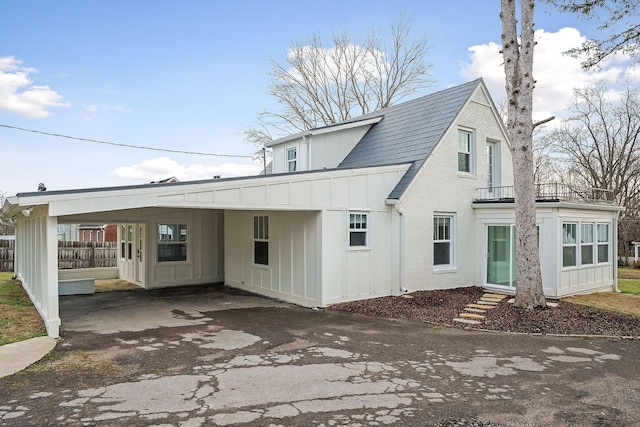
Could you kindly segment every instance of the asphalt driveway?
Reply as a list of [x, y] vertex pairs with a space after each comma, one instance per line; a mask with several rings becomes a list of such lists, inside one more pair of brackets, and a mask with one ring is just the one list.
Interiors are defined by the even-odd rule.
[[222, 288], [201, 286], [155, 291], [114, 292], [61, 298], [62, 338], [47, 357], [23, 371], [0, 379], [0, 425], [139, 426], [176, 426], [187, 427], [225, 425], [260, 426], [481, 425], [522, 426], [613, 426], [640, 425], [640, 341], [548, 337], [472, 332], [414, 323], [363, 317], [322, 310], [310, 310]]

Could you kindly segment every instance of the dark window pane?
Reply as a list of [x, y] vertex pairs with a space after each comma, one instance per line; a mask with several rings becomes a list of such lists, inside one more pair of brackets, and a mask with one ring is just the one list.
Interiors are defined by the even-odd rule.
[[362, 231], [351, 231], [349, 234], [350, 240], [349, 244], [351, 245], [349, 246], [366, 246], [366, 232]]
[[609, 261], [609, 249], [608, 244], [606, 245], [600, 245], [599, 243], [598, 248], [598, 262], [600, 263]]
[[187, 257], [187, 248], [186, 244], [158, 244], [158, 262], [185, 261], [186, 261]]
[[564, 247], [563, 250], [563, 267], [575, 266], [576, 264], [576, 249], [575, 245], [570, 247]]
[[254, 264], [267, 265], [269, 264], [269, 243], [264, 241], [254, 241]]
[[470, 155], [467, 153], [458, 153], [458, 171], [466, 172], [470, 172]]
[[450, 242], [435, 242], [434, 245], [434, 265], [446, 265], [450, 264]]
[[581, 248], [581, 263], [582, 265], [593, 264], [593, 245], [583, 245]]

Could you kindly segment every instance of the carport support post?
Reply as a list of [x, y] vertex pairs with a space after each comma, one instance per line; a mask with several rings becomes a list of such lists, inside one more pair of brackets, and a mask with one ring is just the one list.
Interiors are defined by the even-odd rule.
[[42, 221], [42, 236], [44, 236], [44, 252], [42, 262], [43, 310], [46, 314], [45, 324], [49, 336], [53, 338], [58, 338], [60, 325], [59, 308], [58, 281], [58, 251], [57, 228], [57, 217], [51, 217], [47, 214]]

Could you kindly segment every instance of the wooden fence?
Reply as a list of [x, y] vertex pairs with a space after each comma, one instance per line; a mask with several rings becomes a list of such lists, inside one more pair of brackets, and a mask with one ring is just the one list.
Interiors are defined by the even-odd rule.
[[[76, 242], [60, 241], [58, 244], [58, 269], [65, 269], [92, 268], [103, 267], [117, 267], [117, 242]], [[15, 250], [15, 241], [11, 240], [0, 240], [0, 271], [4, 272], [13, 271], [13, 262]]]

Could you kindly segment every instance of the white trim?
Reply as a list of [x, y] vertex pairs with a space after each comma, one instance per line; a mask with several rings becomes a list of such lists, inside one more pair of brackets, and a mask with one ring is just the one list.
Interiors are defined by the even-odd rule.
[[[452, 272], [457, 270], [457, 224], [457, 214], [454, 212], [433, 212], [432, 224], [431, 245], [433, 255], [432, 260], [434, 273]], [[449, 242], [449, 264], [435, 264], [435, 243]], [[449, 218], [449, 239], [442, 239], [436, 241], [435, 236], [436, 232], [435, 227], [435, 222], [436, 218]]]

